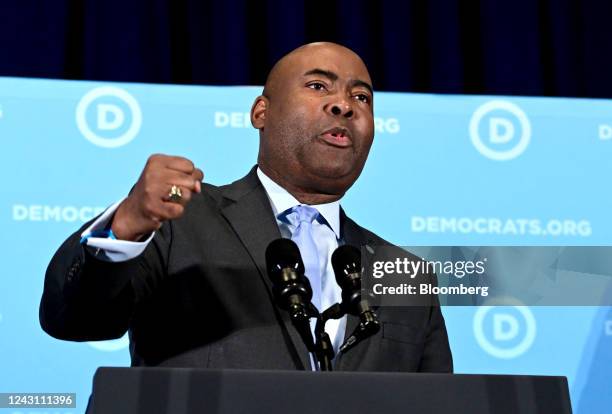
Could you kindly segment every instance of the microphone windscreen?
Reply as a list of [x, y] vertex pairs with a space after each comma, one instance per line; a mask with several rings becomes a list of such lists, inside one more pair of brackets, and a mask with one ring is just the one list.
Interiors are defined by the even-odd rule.
[[337, 248], [332, 255], [331, 261], [337, 283], [342, 286], [346, 277], [350, 274], [361, 273], [361, 251], [352, 245], [342, 245]]
[[298, 273], [303, 274], [304, 272], [304, 267], [298, 246], [292, 240], [284, 238], [280, 238], [271, 242], [268, 246], [265, 253], [267, 267], [269, 276], [272, 278], [281, 270], [288, 267], [295, 269]]

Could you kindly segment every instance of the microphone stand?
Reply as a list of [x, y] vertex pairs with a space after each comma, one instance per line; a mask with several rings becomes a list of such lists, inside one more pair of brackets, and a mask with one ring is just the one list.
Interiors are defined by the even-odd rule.
[[[314, 305], [310, 302], [309, 312], [310, 316], [316, 318], [316, 322], [314, 332], [315, 336], [314, 341], [314, 352], [307, 346], [308, 350], [314, 353], [318, 363], [320, 371], [333, 371], [332, 361], [335, 356], [335, 352], [332, 345], [329, 335], [325, 332], [325, 325], [328, 320], [333, 319], [340, 319], [348, 313], [346, 307], [336, 303], [326, 310], [321, 314]], [[363, 340], [377, 333], [381, 327], [375, 313], [371, 312], [365, 312], [361, 321], [356, 329], [346, 342], [339, 349], [340, 352], [346, 352]], [[307, 335], [312, 338], [309, 331]]]
[[338, 319], [344, 316], [346, 313], [338, 303], [336, 303], [322, 313], [319, 313], [313, 305], [312, 308], [314, 308], [316, 316], [315, 335], [315, 355], [319, 365], [320, 371], [332, 371], [332, 361], [335, 355], [335, 353], [329, 336], [325, 331], [325, 323], [330, 319]]

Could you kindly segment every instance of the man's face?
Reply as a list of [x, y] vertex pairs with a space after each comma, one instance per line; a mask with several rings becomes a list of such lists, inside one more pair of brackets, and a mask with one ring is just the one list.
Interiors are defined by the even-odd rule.
[[[356, 54], [338, 45], [316, 44], [299, 49], [286, 57], [273, 74], [266, 92], [268, 99], [261, 131], [259, 163], [264, 171], [271, 169], [294, 186], [303, 190], [327, 194], [342, 195], [355, 181], [363, 169], [374, 136], [373, 109], [373, 96], [370, 77], [364, 64]], [[253, 110], [258, 106], [256, 101]]]

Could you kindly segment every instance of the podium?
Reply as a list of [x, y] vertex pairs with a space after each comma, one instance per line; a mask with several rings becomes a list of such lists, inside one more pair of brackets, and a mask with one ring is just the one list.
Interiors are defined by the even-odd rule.
[[404, 413], [433, 414], [458, 413], [481, 414], [571, 414], [571, 408], [566, 377], [406, 373], [326, 372], [247, 370], [213, 370], [182, 368], [99, 368], [94, 376], [93, 391], [88, 413], [99, 414], [144, 414], [291, 413], [341, 414], [348, 413]]

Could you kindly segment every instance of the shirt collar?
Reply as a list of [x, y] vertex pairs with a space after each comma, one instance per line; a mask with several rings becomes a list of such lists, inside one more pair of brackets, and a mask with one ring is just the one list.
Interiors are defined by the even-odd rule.
[[[275, 217], [286, 210], [296, 206], [302, 204], [296, 199], [286, 190], [271, 179], [257, 166], [257, 174], [270, 200]], [[340, 236], [340, 199], [334, 202], [323, 204], [311, 205], [311, 207], [316, 208], [325, 219], [335, 234], [338, 239]]]

